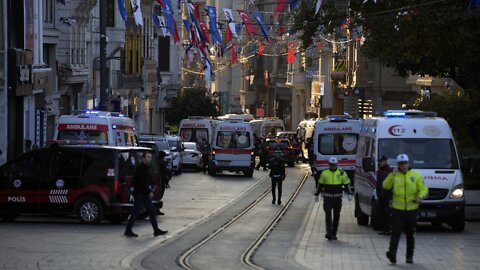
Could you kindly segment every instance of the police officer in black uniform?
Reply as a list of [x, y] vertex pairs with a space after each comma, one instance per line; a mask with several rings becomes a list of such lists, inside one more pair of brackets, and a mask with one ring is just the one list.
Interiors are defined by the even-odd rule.
[[142, 155], [141, 163], [135, 168], [133, 180], [133, 188], [134, 204], [133, 209], [128, 221], [126, 229], [124, 235], [128, 237], [137, 237], [139, 236], [132, 231], [135, 222], [143, 207], [148, 211], [151, 224], [153, 228], [154, 232], [154, 236], [164, 235], [168, 231], [159, 230], [154, 207], [152, 200], [153, 196], [153, 192], [151, 188], [152, 181], [151, 183], [152, 178], [149, 167], [152, 158], [151, 153], [147, 152], [143, 152]]
[[[282, 157], [277, 155], [270, 161], [270, 168], [271, 170], [269, 176], [271, 177], [272, 191], [272, 204], [275, 204], [276, 200], [278, 198], [278, 201], [277, 202], [279, 206], [281, 204], [282, 188], [282, 183], [286, 176], [285, 169], [285, 163]], [[278, 197], [276, 195], [276, 189], [278, 186]], [[280, 148], [277, 149], [280, 150]]]

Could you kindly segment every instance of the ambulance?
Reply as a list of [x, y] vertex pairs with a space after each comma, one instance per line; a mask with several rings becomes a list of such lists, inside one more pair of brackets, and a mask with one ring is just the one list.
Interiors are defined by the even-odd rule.
[[358, 138], [361, 126], [361, 120], [357, 119], [353, 119], [350, 115], [331, 115], [323, 119], [317, 120], [315, 124], [315, 129], [313, 137], [314, 147], [314, 166], [313, 171], [315, 176], [319, 176], [322, 171], [329, 168], [328, 160], [332, 157], [338, 158], [338, 167], [346, 172], [351, 182], [353, 179], [355, 168], [355, 160], [358, 143]]
[[178, 135], [183, 142], [194, 142], [198, 144], [204, 142], [204, 140], [211, 144], [213, 137], [213, 131], [215, 127], [219, 121], [209, 117], [193, 116], [186, 119], [181, 120], [179, 127], [179, 131]]
[[135, 146], [139, 144], [134, 121], [130, 118], [126, 117], [122, 114], [114, 112], [81, 110], [75, 111], [73, 115], [64, 115], [59, 117], [56, 127], [53, 142], [64, 144], [91, 144], [117, 146]]
[[299, 138], [302, 143], [302, 154], [301, 152], [304, 161], [307, 159], [304, 157], [308, 157], [308, 150], [305, 146], [305, 144], [309, 138], [312, 138], [314, 132], [316, 120], [315, 119], [311, 119], [309, 120], [304, 120], [299, 123], [296, 133], [297, 133], [297, 138]]
[[410, 167], [420, 173], [429, 189], [428, 197], [421, 203], [418, 216], [418, 221], [427, 221], [438, 226], [444, 223], [448, 224], [456, 231], [463, 231], [465, 224], [465, 207], [464, 184], [458, 158], [456, 145], [449, 125], [445, 119], [436, 116], [435, 112], [426, 112], [415, 110], [396, 110], [384, 112], [384, 117], [377, 117], [364, 120], [359, 139], [359, 145], [356, 158], [355, 187], [355, 212], [358, 225], [368, 225], [369, 221], [374, 228], [382, 228], [378, 199], [376, 193], [376, 172], [378, 168], [378, 159], [382, 156], [386, 157], [388, 165], [396, 167], [396, 158], [398, 154], [408, 154], [410, 161]]
[[230, 119], [221, 122], [216, 126], [212, 145], [212, 151], [209, 160], [209, 174], [214, 175], [225, 170], [233, 172], [243, 172], [245, 176], [252, 177], [254, 169], [255, 161], [254, 149], [253, 132], [249, 123], [245, 123], [242, 119]]
[[277, 133], [285, 130], [285, 127], [283, 121], [277, 118], [265, 118], [263, 119], [258, 119], [250, 121], [250, 123], [252, 127], [253, 132], [257, 137], [262, 139], [267, 138], [270, 134], [270, 136], [274, 137]]

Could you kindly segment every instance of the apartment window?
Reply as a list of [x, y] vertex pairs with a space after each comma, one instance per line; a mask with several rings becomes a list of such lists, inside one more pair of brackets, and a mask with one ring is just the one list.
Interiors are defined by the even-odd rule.
[[71, 33], [70, 34], [70, 63], [73, 64], [86, 64], [86, 43], [85, 38], [86, 34], [85, 31], [86, 31], [85, 27], [76, 25], [77, 26], [71, 26], [70, 29]]
[[123, 52], [123, 73], [129, 75], [140, 75], [141, 71], [142, 56], [141, 52], [141, 34], [137, 31], [127, 31], [125, 38], [125, 46]]
[[115, 4], [116, 0], [108, 0], [106, 4], [107, 21], [106, 22], [107, 27], [115, 27]]
[[55, 2], [58, 0], [42, 0], [43, 8], [43, 22], [46, 23], [52, 23], [54, 22], [55, 6]]
[[169, 72], [170, 70], [170, 38], [171, 37], [168, 36], [164, 37], [159, 37], [159, 44], [158, 49], [159, 47], [159, 53], [158, 66], [159, 70], [165, 72]]

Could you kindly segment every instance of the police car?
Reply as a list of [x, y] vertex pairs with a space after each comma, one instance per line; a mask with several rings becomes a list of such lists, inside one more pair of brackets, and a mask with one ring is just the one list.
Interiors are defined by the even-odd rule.
[[378, 168], [378, 158], [385, 155], [388, 165], [396, 167], [396, 156], [401, 153], [407, 154], [410, 159], [410, 167], [416, 170], [423, 176], [425, 183], [429, 189], [428, 197], [420, 204], [419, 221], [427, 221], [437, 225], [444, 223], [450, 224], [455, 231], [463, 231], [465, 224], [465, 207], [464, 184], [458, 158], [456, 145], [449, 125], [445, 119], [436, 116], [435, 112], [426, 112], [415, 110], [393, 110], [384, 112], [384, 117], [377, 117], [364, 120], [360, 135], [356, 160], [355, 185], [355, 195], [356, 203], [355, 212], [358, 224], [367, 225], [371, 216], [371, 224], [375, 227], [381, 227], [381, 221], [376, 192], [376, 172]]
[[328, 161], [330, 157], [335, 157], [338, 161], [338, 167], [346, 172], [351, 181], [353, 179], [355, 168], [355, 160], [358, 143], [358, 138], [361, 126], [361, 120], [357, 119], [353, 119], [350, 115], [331, 115], [322, 120], [316, 120], [313, 138], [314, 146], [314, 170], [315, 175], [320, 175], [321, 172], [329, 167]]
[[117, 146], [137, 146], [138, 140], [134, 121], [130, 118], [126, 117], [122, 114], [114, 112], [83, 110], [75, 111], [73, 115], [63, 115], [59, 117], [56, 127], [54, 137], [54, 142], [65, 144], [93, 144]]
[[[141, 155], [146, 152], [152, 153], [152, 164], [156, 164], [156, 157], [151, 149], [135, 147], [89, 146], [78, 146], [53, 144], [49, 147], [38, 149], [25, 153], [1, 166], [0, 167], [0, 216], [3, 220], [11, 221], [22, 214], [35, 214], [39, 213], [56, 214], [75, 214], [82, 223], [94, 224], [106, 219], [113, 223], [118, 223], [126, 220], [133, 205], [133, 200], [129, 190], [131, 186], [135, 166], [140, 162]], [[156, 209], [160, 209], [162, 205], [161, 197], [163, 193], [163, 186], [160, 182], [157, 166], [151, 166], [151, 170], [154, 194], [154, 204]]]
[[253, 134], [250, 124], [243, 121], [243, 119], [231, 119], [220, 122], [216, 125], [212, 146], [212, 151], [209, 162], [209, 173], [213, 175], [224, 170], [242, 172], [249, 177], [253, 177], [254, 166], [255, 160]]

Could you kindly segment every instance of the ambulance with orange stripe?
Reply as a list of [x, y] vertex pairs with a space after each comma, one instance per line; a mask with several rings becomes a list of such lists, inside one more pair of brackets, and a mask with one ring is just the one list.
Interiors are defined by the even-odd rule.
[[89, 144], [100, 145], [123, 146], [135, 146], [139, 144], [134, 121], [130, 118], [126, 117], [120, 113], [112, 112], [96, 111], [82, 110], [80, 111], [75, 111], [73, 115], [66, 115], [60, 116], [55, 130], [54, 141], [63, 144]]
[[218, 123], [215, 129], [212, 146], [212, 150], [209, 161], [209, 174], [214, 175], [223, 171], [239, 172], [243, 172], [245, 176], [249, 177], [253, 176], [255, 158], [254, 153], [254, 148], [253, 133], [251, 125], [241, 119], [229, 119]]
[[316, 121], [313, 139], [314, 143], [314, 162], [312, 170], [315, 176], [320, 175], [321, 171], [328, 169], [329, 165], [328, 162], [329, 158], [334, 157], [338, 159], [338, 167], [346, 172], [351, 181], [353, 180], [355, 171], [357, 143], [361, 126], [361, 120], [354, 119], [349, 115], [332, 115]]

